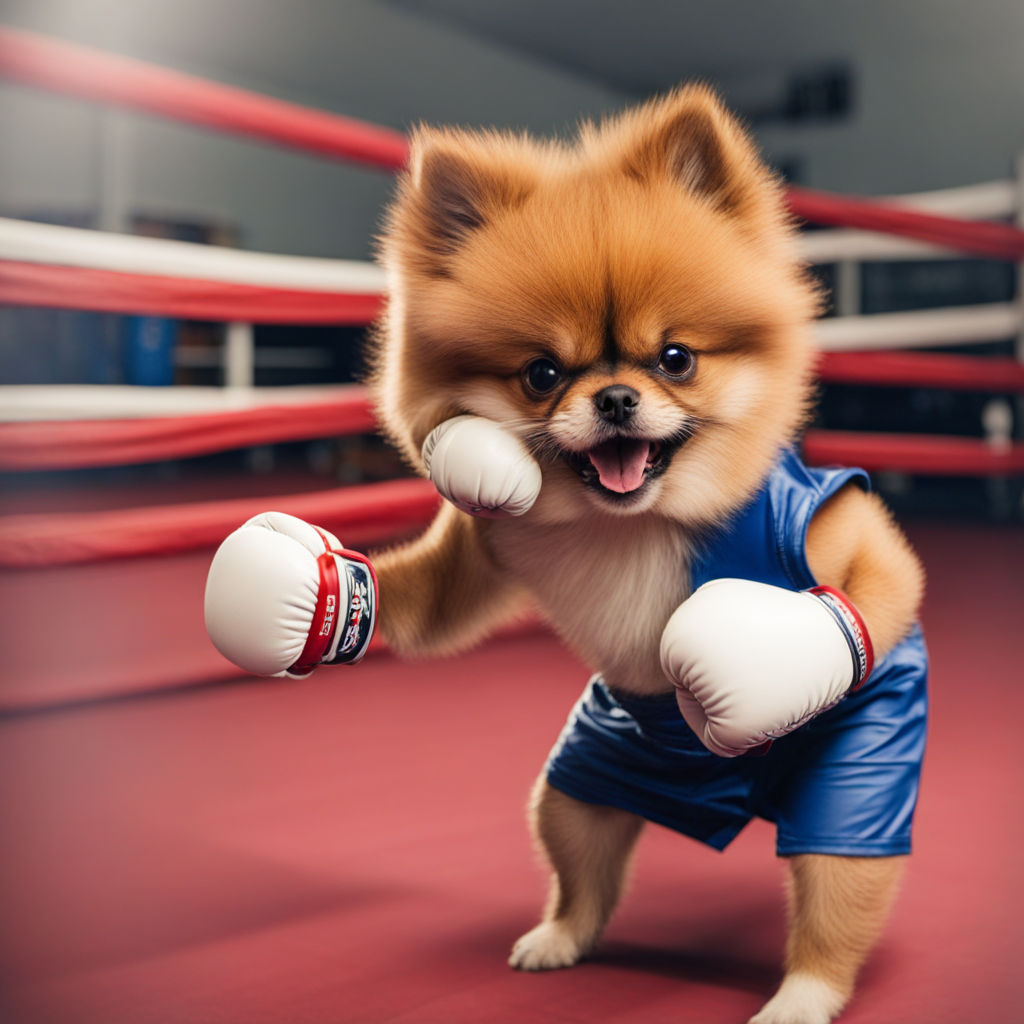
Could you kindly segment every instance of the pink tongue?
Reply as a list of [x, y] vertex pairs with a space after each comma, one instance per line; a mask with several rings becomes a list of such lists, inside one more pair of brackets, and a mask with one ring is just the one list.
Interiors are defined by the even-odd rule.
[[586, 453], [598, 473], [600, 482], [605, 488], [620, 493], [626, 493], [636, 490], [643, 482], [645, 468], [650, 451], [650, 445], [648, 441], [619, 438], [601, 444]]

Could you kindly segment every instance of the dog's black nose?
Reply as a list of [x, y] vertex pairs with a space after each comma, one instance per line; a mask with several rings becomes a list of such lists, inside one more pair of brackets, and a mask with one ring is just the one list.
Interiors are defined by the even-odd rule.
[[617, 384], [604, 388], [593, 397], [599, 416], [603, 419], [617, 425], [624, 423], [636, 412], [641, 396], [634, 388], [624, 385]]

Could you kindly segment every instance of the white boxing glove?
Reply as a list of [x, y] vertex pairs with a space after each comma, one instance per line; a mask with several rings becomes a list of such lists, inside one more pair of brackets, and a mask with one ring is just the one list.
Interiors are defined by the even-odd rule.
[[345, 549], [335, 536], [286, 513], [265, 512], [249, 520], [222, 542], [214, 557], [207, 578], [204, 607], [207, 632], [217, 649], [229, 660], [254, 675], [304, 677], [320, 664], [360, 661], [369, 644], [376, 619], [377, 585], [373, 567], [363, 555]]
[[703, 585], [675, 611], [663, 631], [660, 663], [675, 687], [678, 704], [687, 723], [709, 751], [727, 757], [753, 752], [795, 729], [835, 704], [866, 680], [874, 664], [871, 642], [858, 611], [841, 592], [824, 586], [798, 593], [758, 582], [719, 578]]
[[422, 456], [430, 478], [441, 495], [465, 512], [483, 518], [502, 518], [522, 515], [532, 507], [541, 489], [541, 468], [516, 436], [495, 422], [482, 417], [463, 415], [444, 421], [430, 433], [423, 444]]

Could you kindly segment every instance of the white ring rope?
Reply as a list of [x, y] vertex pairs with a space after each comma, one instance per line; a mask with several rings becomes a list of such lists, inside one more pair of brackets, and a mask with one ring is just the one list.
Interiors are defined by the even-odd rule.
[[339, 398], [351, 391], [352, 385], [344, 384], [273, 387], [231, 388], [190, 386], [156, 387], [121, 385], [16, 385], [0, 386], [0, 422], [68, 421], [134, 419], [183, 416], [256, 409], [270, 406], [293, 405], [301, 410], [303, 406]]
[[[370, 262], [280, 255], [158, 239], [0, 218], [0, 259], [180, 278], [336, 293], [382, 294], [385, 287], [384, 271]], [[810, 263], [820, 264], [848, 260], [945, 258], [951, 253], [949, 249], [877, 233], [843, 229], [810, 232], [801, 237], [802, 254]], [[998, 181], [975, 186], [892, 197], [881, 200], [924, 211], [973, 218], [1009, 217], [1015, 210], [1015, 184], [1011, 181]]]
[[960, 307], [949, 307], [919, 311], [834, 317], [818, 321], [814, 326], [818, 346], [823, 351], [875, 350], [898, 348], [914, 348], [966, 344], [976, 344], [1013, 338], [1020, 330], [1022, 312], [1016, 304], [1008, 302]]
[[384, 292], [384, 272], [370, 262], [276, 255], [180, 241], [158, 239], [0, 218], [0, 259], [23, 262], [76, 267], [137, 274], [332, 293], [374, 294]]
[[[846, 261], [864, 262], [875, 260], [915, 260], [948, 259], [953, 251], [944, 247], [876, 232], [837, 228], [804, 233], [800, 241], [800, 253], [809, 263], [817, 265]], [[922, 212], [973, 220], [1013, 218], [1017, 207], [1016, 183], [1011, 180], [1001, 180], [972, 186], [877, 198], [875, 201]]]
[[880, 197], [875, 201], [919, 210], [924, 212], [966, 219], [1008, 219], [1014, 215], [1018, 204], [1017, 185], [1012, 178], [968, 186]]

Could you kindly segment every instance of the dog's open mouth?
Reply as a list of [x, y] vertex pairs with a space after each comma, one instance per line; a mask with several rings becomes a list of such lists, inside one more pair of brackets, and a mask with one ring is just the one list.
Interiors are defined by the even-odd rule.
[[612, 499], [626, 500], [640, 492], [649, 481], [664, 472], [674, 454], [682, 445], [682, 441], [661, 441], [622, 436], [605, 441], [586, 451], [567, 453], [567, 458], [585, 484], [603, 492]]

